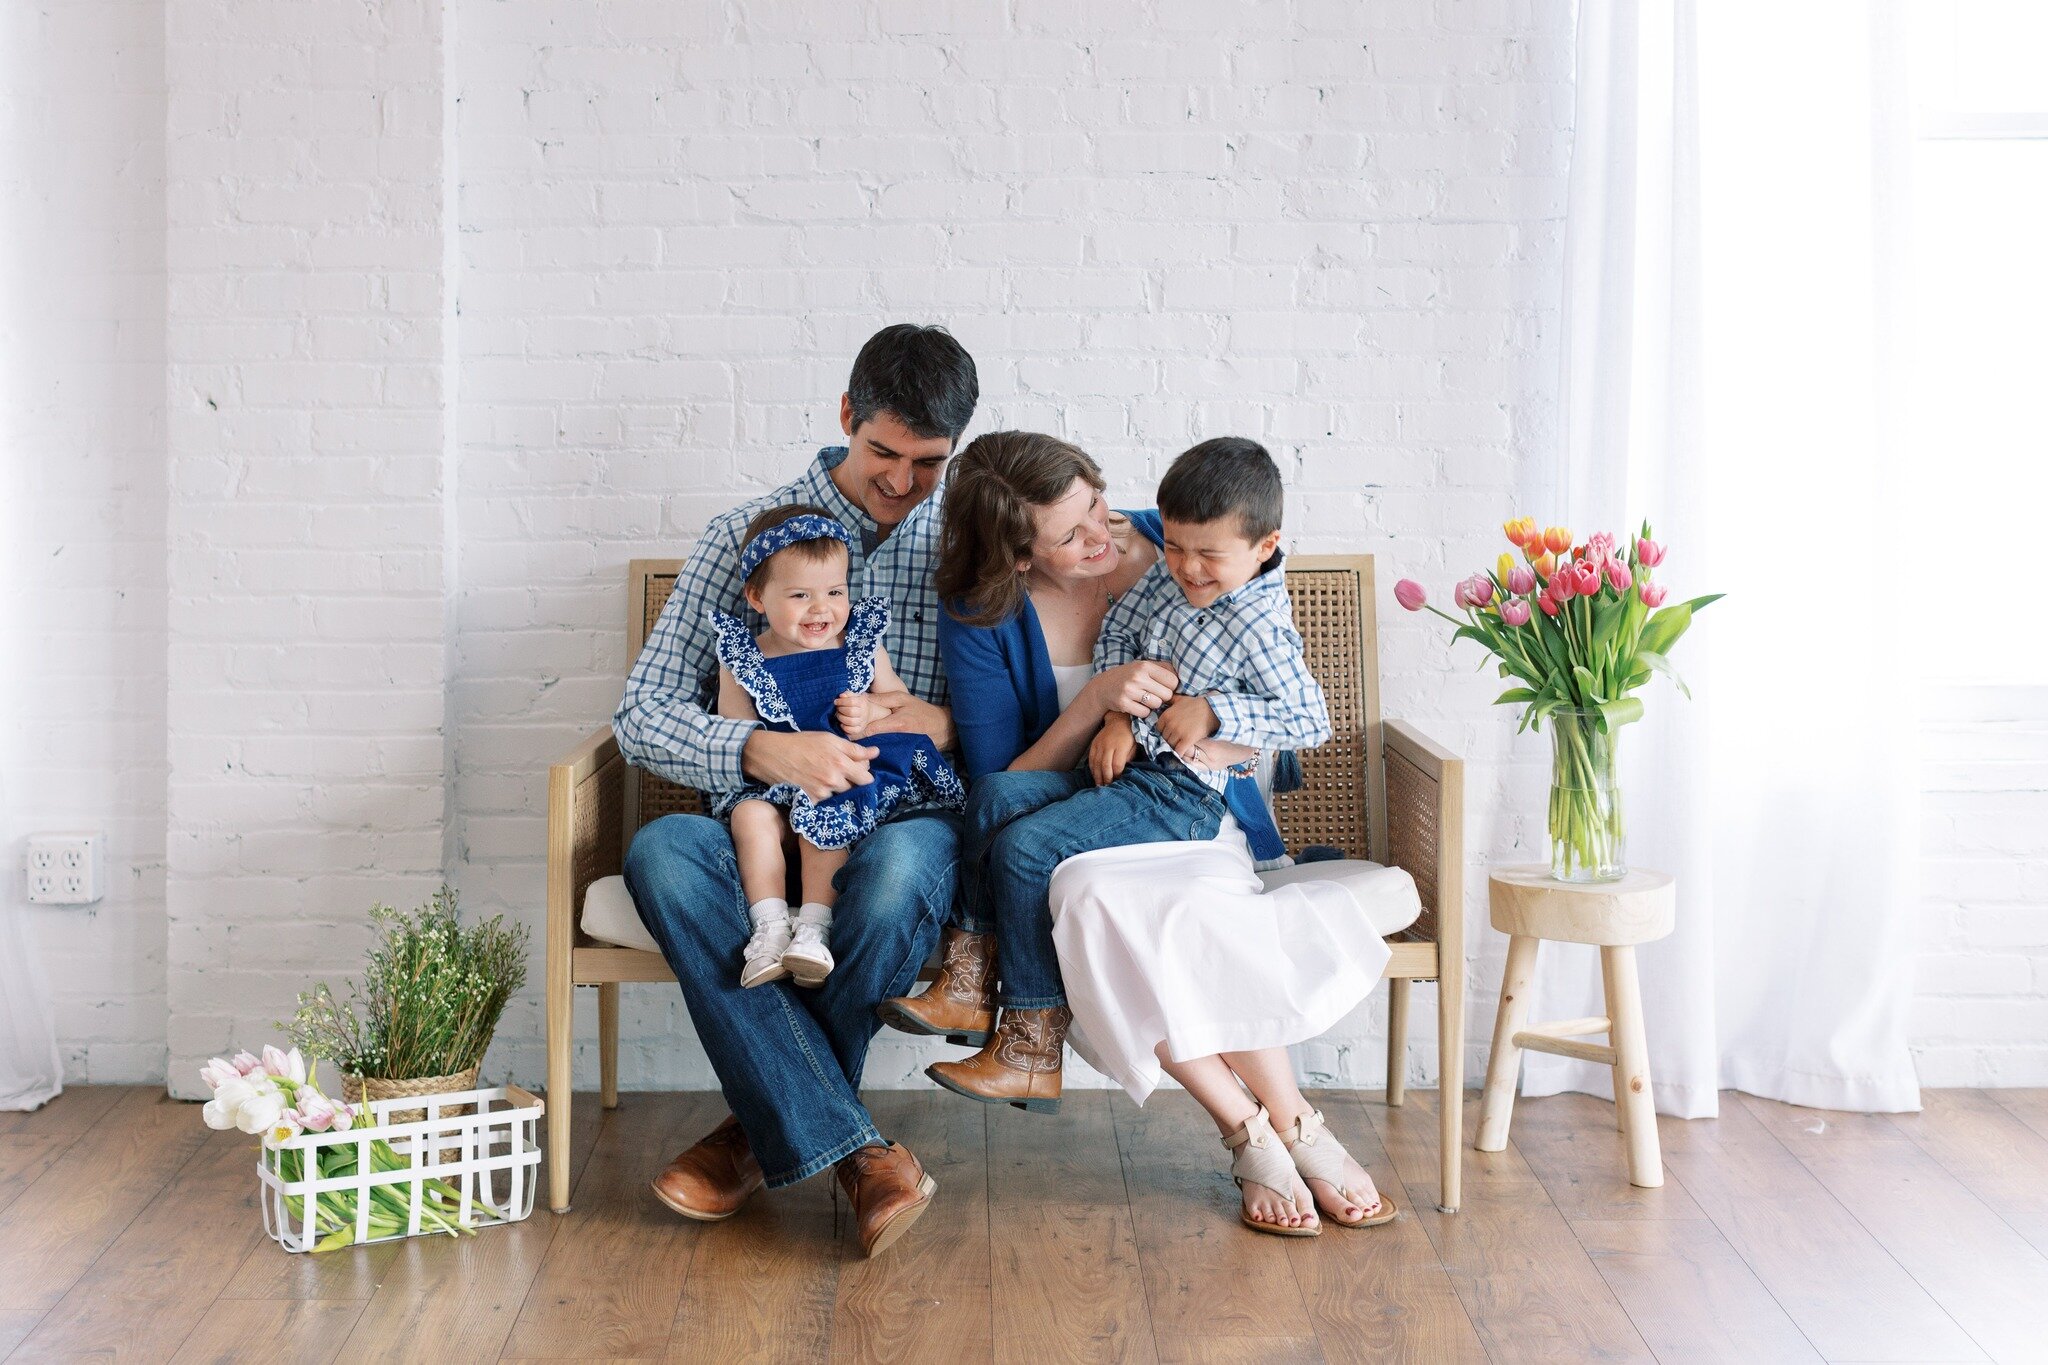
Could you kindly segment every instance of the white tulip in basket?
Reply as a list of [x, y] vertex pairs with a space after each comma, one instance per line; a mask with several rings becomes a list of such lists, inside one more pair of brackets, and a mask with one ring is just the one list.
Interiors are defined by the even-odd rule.
[[[365, 1104], [370, 1125], [342, 1131], [306, 1132], [281, 1142], [265, 1137], [259, 1163], [266, 1231], [289, 1251], [300, 1252], [434, 1233], [458, 1234], [527, 1218], [532, 1211], [541, 1153], [535, 1136], [544, 1101], [519, 1087], [507, 1085]], [[390, 1123], [391, 1110], [422, 1108], [427, 1117], [410, 1123]]]

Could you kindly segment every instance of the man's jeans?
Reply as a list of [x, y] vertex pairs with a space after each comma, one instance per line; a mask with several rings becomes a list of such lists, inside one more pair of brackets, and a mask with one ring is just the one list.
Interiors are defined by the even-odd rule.
[[961, 820], [950, 812], [919, 811], [893, 820], [859, 842], [834, 880], [839, 892], [829, 942], [837, 965], [821, 986], [806, 990], [786, 980], [746, 989], [739, 985], [742, 955], [752, 928], [728, 829], [716, 819], [672, 814], [642, 827], [630, 847], [624, 872], [637, 909], [679, 982], [698, 1036], [771, 1189], [806, 1179], [881, 1137], [857, 1094], [869, 1042], [879, 1026], [875, 1005], [908, 992], [936, 942], [954, 899]]
[[[1108, 787], [1093, 787], [1085, 773], [993, 774], [978, 781], [970, 803], [970, 816], [979, 815], [986, 830], [983, 857], [971, 860], [993, 914], [997, 943], [998, 1001], [1006, 1008], [1045, 1009], [1066, 1004], [1054, 942], [1048, 892], [1053, 872], [1064, 859], [1089, 851], [1153, 842], [1214, 839], [1225, 811], [1223, 797], [1182, 766], [1138, 759]], [[984, 798], [980, 790], [992, 777], [1040, 779], [1034, 782], [1001, 783]], [[1064, 782], [1068, 795], [1057, 794]]]

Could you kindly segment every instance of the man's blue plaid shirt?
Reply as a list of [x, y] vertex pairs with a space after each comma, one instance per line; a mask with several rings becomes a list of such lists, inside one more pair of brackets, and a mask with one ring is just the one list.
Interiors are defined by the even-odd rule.
[[[1141, 659], [1170, 662], [1178, 672], [1181, 694], [1206, 698], [1220, 723], [1215, 739], [1257, 748], [1289, 750], [1313, 748], [1329, 740], [1331, 729], [1326, 700], [1307, 663], [1302, 640], [1295, 628], [1283, 570], [1278, 564], [1206, 607], [1193, 607], [1160, 560], [1109, 611], [1094, 654], [1097, 671]], [[1172, 752], [1149, 717], [1135, 722], [1133, 730], [1143, 754], [1159, 760]], [[1221, 791], [1228, 782], [1229, 770], [1195, 770], [1196, 777]]]
[[874, 594], [888, 598], [893, 610], [883, 644], [910, 693], [925, 701], [944, 706], [948, 698], [938, 642], [939, 607], [932, 584], [943, 514], [941, 486], [876, 545], [877, 524], [831, 480], [831, 472], [848, 454], [846, 447], [827, 447], [802, 477], [713, 519], [683, 566], [672, 594], [630, 674], [612, 726], [627, 762], [710, 793], [744, 786], [741, 751], [758, 722], [722, 718], [715, 713], [718, 662], [709, 609], [740, 615], [757, 634], [766, 623], [745, 604], [739, 561], [745, 527], [761, 511], [793, 502], [819, 506], [843, 523], [854, 536], [849, 549], [849, 590], [854, 599]]

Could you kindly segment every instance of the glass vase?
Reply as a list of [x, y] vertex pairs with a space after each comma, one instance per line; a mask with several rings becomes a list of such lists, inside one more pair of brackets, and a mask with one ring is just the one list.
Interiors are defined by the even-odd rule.
[[1625, 877], [1623, 813], [1616, 766], [1616, 731], [1602, 728], [1599, 711], [1563, 709], [1549, 713], [1554, 759], [1548, 811], [1548, 838], [1552, 878], [1569, 882], [1607, 882]]

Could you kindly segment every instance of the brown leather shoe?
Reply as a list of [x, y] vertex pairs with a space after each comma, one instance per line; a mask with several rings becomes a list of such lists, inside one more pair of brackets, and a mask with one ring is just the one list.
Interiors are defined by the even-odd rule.
[[852, 1205], [862, 1246], [867, 1257], [878, 1255], [901, 1237], [925, 1210], [935, 1192], [936, 1183], [913, 1154], [899, 1144], [862, 1147], [837, 1164], [836, 1174]]
[[674, 1159], [652, 1183], [654, 1194], [669, 1208], [687, 1218], [710, 1222], [730, 1218], [763, 1183], [763, 1175], [736, 1117], [728, 1116], [716, 1129]]
[[941, 964], [938, 975], [923, 994], [886, 1000], [875, 1008], [883, 1022], [901, 1031], [921, 1035], [942, 1035], [955, 1044], [979, 1047], [987, 1043], [994, 1023], [993, 989], [995, 961], [995, 940], [993, 934], [973, 934], [949, 926], [942, 933]]
[[933, 1063], [925, 1073], [941, 1086], [952, 1092], [987, 1103], [1005, 1103], [1034, 1112], [1057, 1113], [1060, 1103], [1064, 1038], [1072, 1016], [1066, 1007], [1044, 1009], [1005, 1009], [991, 1041], [974, 1055], [958, 1061]]

